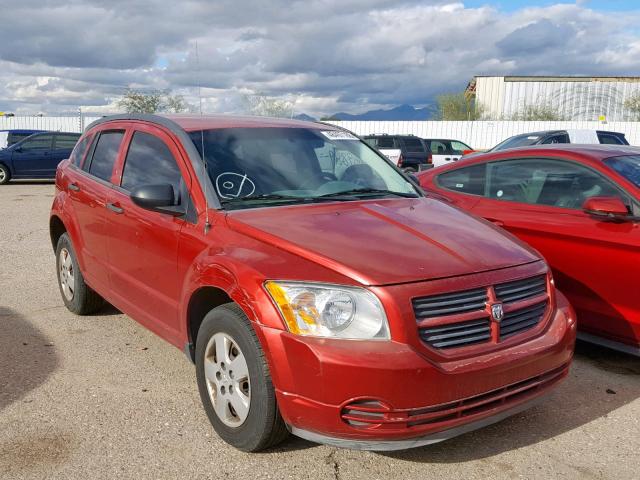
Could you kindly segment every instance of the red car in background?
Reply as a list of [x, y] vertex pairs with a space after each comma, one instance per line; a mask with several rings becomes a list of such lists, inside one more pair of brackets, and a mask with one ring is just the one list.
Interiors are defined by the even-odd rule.
[[579, 337], [634, 354], [640, 354], [640, 200], [640, 149], [626, 146], [567, 146], [556, 145], [527, 147], [475, 155], [454, 165], [419, 174], [419, 180], [424, 189], [470, 212], [501, 226], [538, 250], [550, 264], [558, 287], [568, 298], [578, 313]]

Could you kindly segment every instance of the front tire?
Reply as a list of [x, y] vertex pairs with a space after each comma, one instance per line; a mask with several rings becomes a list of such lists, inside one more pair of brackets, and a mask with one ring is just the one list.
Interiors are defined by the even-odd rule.
[[67, 309], [76, 314], [81, 315], [91, 314], [101, 308], [104, 304], [104, 300], [86, 284], [80, 270], [76, 255], [68, 234], [64, 233], [58, 240], [56, 251], [56, 265], [59, 287], [62, 298]]
[[11, 178], [11, 173], [9, 169], [6, 165], [2, 164], [0, 164], [0, 185], [8, 184]]
[[269, 448], [281, 442], [289, 435], [278, 409], [275, 393], [265, 356], [255, 332], [248, 318], [237, 305], [230, 303], [213, 309], [206, 315], [199, 329], [196, 344], [196, 376], [201, 399], [206, 413], [217, 434], [226, 442], [242, 451], [253, 452]]

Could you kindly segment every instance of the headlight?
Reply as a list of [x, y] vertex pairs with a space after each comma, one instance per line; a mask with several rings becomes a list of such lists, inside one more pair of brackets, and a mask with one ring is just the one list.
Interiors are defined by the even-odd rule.
[[363, 288], [313, 284], [309, 283], [267, 281], [265, 286], [278, 308], [290, 332], [298, 335], [350, 339], [377, 339], [386, 340], [390, 338], [387, 319], [383, 307], [375, 295]]

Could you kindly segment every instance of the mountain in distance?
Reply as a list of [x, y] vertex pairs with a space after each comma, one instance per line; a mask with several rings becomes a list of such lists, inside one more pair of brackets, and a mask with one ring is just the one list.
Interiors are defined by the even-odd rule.
[[304, 113], [303, 113], [293, 116], [293, 119], [307, 121], [316, 121], [316, 119], [315, 118]]
[[384, 120], [389, 121], [430, 120], [434, 112], [433, 106], [429, 105], [423, 108], [416, 108], [410, 105], [405, 104], [388, 110], [381, 109], [368, 111], [361, 114], [351, 114], [343, 112], [337, 113], [328, 117], [332, 120]]

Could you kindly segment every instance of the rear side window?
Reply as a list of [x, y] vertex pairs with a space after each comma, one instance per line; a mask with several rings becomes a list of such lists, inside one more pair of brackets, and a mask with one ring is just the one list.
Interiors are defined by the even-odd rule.
[[90, 162], [85, 162], [82, 168], [96, 177], [106, 181], [110, 181], [113, 169], [124, 134], [124, 131], [107, 131], [99, 134], [92, 158]]
[[625, 145], [625, 144], [617, 135], [606, 133], [598, 133], [599, 143], [604, 144]]
[[394, 139], [391, 137], [380, 137], [378, 138], [377, 139], [377, 147], [382, 149], [386, 149], [397, 148], [395, 145]]
[[417, 138], [408, 138], [406, 137], [402, 139], [405, 146], [407, 152], [416, 153], [425, 153], [425, 148], [421, 140]]
[[131, 141], [125, 162], [121, 185], [125, 189], [129, 191], [138, 186], [142, 185], [171, 184], [177, 197], [180, 190], [181, 174], [175, 159], [166, 144], [159, 138], [153, 135], [142, 132], [136, 132]]
[[81, 135], [56, 135], [54, 142], [54, 149], [73, 149]]
[[430, 151], [434, 154], [439, 155], [452, 154], [451, 146], [448, 142], [437, 140], [431, 140], [430, 143]]
[[85, 136], [81, 141], [77, 143], [70, 156], [70, 161], [73, 165], [80, 166], [85, 155], [88, 145], [90, 144], [91, 136]]
[[486, 164], [479, 164], [450, 171], [442, 174], [437, 177], [437, 183], [443, 188], [454, 191], [475, 195], [484, 195], [485, 190]]

